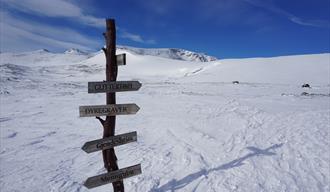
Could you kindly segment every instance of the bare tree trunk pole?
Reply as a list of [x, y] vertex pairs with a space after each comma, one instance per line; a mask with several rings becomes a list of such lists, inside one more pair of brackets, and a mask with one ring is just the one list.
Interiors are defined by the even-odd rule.
[[[103, 48], [106, 58], [106, 81], [116, 81], [117, 78], [118, 68], [116, 61], [116, 36], [115, 19], [106, 19], [106, 32], [103, 34], [105, 38], [106, 44], [106, 48]], [[112, 149], [102, 150], [103, 156], [104, 166], [107, 170], [109, 172], [116, 170], [118, 170], [117, 158], [115, 154], [114, 148], [110, 148]], [[105, 120], [100, 119], [102, 118], [97, 117], [103, 125], [104, 130], [103, 134], [103, 138], [109, 137], [115, 135], [115, 130], [116, 116], [106, 116]], [[106, 104], [116, 104], [116, 92], [112, 93], [106, 93]], [[119, 181], [113, 183], [114, 192], [124, 192], [124, 186], [123, 181]]]

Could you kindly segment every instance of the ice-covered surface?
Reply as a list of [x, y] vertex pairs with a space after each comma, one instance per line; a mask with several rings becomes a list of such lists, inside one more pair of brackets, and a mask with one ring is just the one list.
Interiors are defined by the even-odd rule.
[[[192, 192], [260, 191], [275, 192], [289, 191], [324, 192], [330, 190], [330, 99], [330, 54], [324, 54], [269, 58], [222, 60], [205, 63], [181, 61], [152, 56], [127, 53], [127, 66], [120, 66], [118, 80], [140, 80], [144, 86], [137, 92], [117, 93], [117, 103], [137, 103], [141, 108], [137, 115], [117, 116], [116, 134], [138, 131], [138, 142], [124, 145], [116, 148], [120, 168], [141, 163], [143, 174], [124, 180], [127, 191], [146, 192], [179, 191]], [[105, 104], [105, 94], [87, 94], [87, 82], [103, 80], [105, 76], [104, 65], [104, 56], [100, 53], [94, 56], [73, 56], [69, 54], [57, 54], [55, 61], [52, 53], [43, 53], [42, 62], [36, 62], [38, 53], [29, 53], [22, 57], [7, 53], [1, 53], [0, 58], [1, 91], [0, 126], [0, 192], [24, 191], [112, 191], [112, 184], [88, 190], [81, 185], [89, 177], [104, 173], [101, 152], [87, 154], [80, 149], [85, 142], [102, 137], [101, 124], [95, 118], [79, 118], [78, 107], [82, 105]], [[301, 88], [302, 83], [308, 83], [313, 88]], [[238, 80], [240, 84], [231, 84]]]

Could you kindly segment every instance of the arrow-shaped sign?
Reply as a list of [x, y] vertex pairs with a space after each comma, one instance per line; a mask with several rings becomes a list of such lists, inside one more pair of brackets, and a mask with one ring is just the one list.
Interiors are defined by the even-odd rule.
[[114, 147], [117, 146], [137, 141], [137, 132], [129, 132], [131, 133], [127, 133], [119, 135], [118, 135], [111, 137], [109, 137], [102, 139], [91, 141], [85, 143], [82, 148], [86, 153], [89, 153], [101, 150], [109, 149]]
[[139, 110], [140, 108], [135, 104], [112, 104], [108, 105], [104, 105], [84, 106], [80, 106], [79, 109], [80, 113], [80, 117], [102, 116], [112, 116], [119, 115], [136, 114]]
[[141, 166], [139, 163], [138, 165], [136, 165], [118, 170], [103, 174], [88, 178], [84, 184], [84, 186], [90, 189], [91, 188], [97, 187], [102, 185], [114, 182], [123, 180], [125, 178], [131, 177], [142, 173]]
[[143, 85], [138, 81], [105, 81], [103, 82], [88, 82], [88, 93], [99, 93], [106, 92], [108, 93], [113, 92], [132, 91], [137, 91]]

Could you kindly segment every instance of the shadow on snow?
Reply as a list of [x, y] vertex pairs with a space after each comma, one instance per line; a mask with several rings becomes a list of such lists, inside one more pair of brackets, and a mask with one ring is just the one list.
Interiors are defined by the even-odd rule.
[[269, 156], [276, 155], [276, 153], [270, 151], [270, 150], [274, 150], [283, 146], [283, 143], [280, 144], [276, 144], [271, 146], [265, 149], [260, 149], [255, 147], [249, 146], [251, 147], [247, 147], [251, 152], [244, 156], [214, 168], [208, 170], [204, 169], [201, 170], [197, 172], [190, 174], [179, 180], [173, 179], [167, 183], [157, 188], [153, 188], [150, 192], [174, 191], [182, 188], [186, 186], [195, 180], [202, 176], [207, 176], [209, 173], [222, 170], [226, 170], [244, 165], [244, 161], [255, 156]]

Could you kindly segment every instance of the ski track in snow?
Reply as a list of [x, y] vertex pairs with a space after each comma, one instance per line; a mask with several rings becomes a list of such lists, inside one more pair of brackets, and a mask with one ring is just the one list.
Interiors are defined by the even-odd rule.
[[[227, 82], [193, 80], [195, 76], [208, 71], [201, 68], [193, 68], [190, 72], [171, 78], [142, 76], [137, 78], [144, 84], [138, 92], [117, 93], [117, 103], [135, 102], [142, 108], [136, 115], [117, 116], [116, 134], [132, 131], [138, 131], [138, 142], [116, 147], [119, 166], [123, 168], [138, 163], [142, 163], [142, 174], [128, 179], [124, 180], [127, 191], [145, 191], [154, 192], [177, 191], [190, 192], [247, 191], [292, 192], [329, 191], [330, 175], [330, 142], [329, 138], [330, 120], [329, 85], [320, 85], [312, 89], [305, 89], [293, 84], [243, 82], [237, 85]], [[104, 69], [98, 65], [77, 64], [66, 66], [18, 67], [14, 65], [2, 65], [1, 91], [1, 95], [0, 136], [1, 140], [0, 161], [0, 191], [95, 191], [113, 190], [111, 184], [89, 190], [83, 186], [83, 182], [89, 177], [105, 173], [102, 163], [102, 156], [100, 152], [87, 154], [80, 149], [85, 142], [101, 138], [103, 128], [95, 118], [79, 118], [78, 106], [83, 105], [103, 104], [105, 100], [104, 94], [87, 94], [87, 82], [104, 75]], [[300, 95], [305, 91], [324, 95]], [[184, 74], [190, 74], [188, 82]]]

